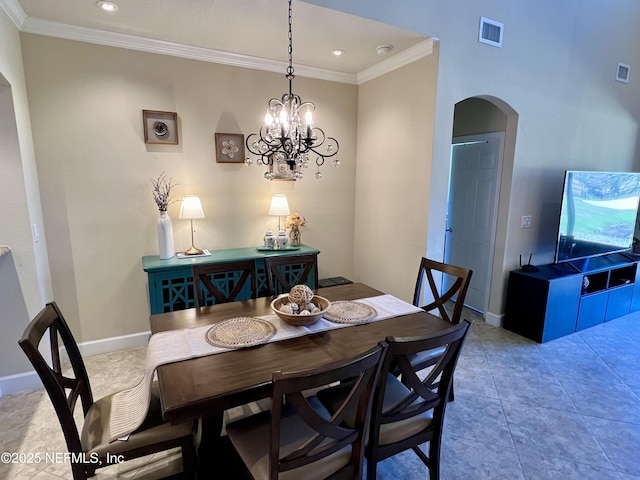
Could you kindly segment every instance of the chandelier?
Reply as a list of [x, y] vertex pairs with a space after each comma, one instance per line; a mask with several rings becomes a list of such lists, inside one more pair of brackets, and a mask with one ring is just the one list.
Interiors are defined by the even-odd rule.
[[[320, 168], [327, 158], [333, 157], [338, 153], [339, 147], [338, 141], [334, 138], [326, 136], [323, 130], [313, 125], [312, 113], [315, 109], [313, 102], [302, 102], [301, 98], [292, 92], [292, 82], [295, 77], [292, 59], [292, 0], [288, 1], [288, 56], [289, 64], [285, 74], [289, 84], [289, 92], [284, 94], [280, 100], [273, 98], [269, 100], [265, 122], [258, 133], [251, 133], [246, 140], [246, 145], [249, 152], [258, 157], [257, 164], [268, 166], [264, 175], [265, 179], [291, 179], [295, 180], [303, 178], [303, 170], [309, 167], [310, 161], [313, 157], [317, 168], [314, 175], [317, 180], [323, 177]], [[333, 166], [340, 167], [340, 162], [337, 158], [332, 161]], [[248, 157], [245, 162], [248, 166], [253, 163], [252, 157]]]

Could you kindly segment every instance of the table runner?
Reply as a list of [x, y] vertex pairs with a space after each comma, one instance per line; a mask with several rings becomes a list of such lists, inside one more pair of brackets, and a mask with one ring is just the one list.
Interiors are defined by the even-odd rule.
[[[150, 389], [156, 369], [162, 365], [192, 358], [226, 352], [235, 348], [214, 347], [206, 341], [205, 334], [212, 324], [200, 327], [156, 333], [150, 339], [147, 349], [145, 374], [141, 380], [134, 386], [116, 393], [113, 398], [110, 419], [110, 442], [117, 440], [124, 440], [142, 424], [147, 413], [150, 399]], [[358, 325], [333, 323], [323, 318], [310, 326], [291, 326], [274, 314], [256, 317], [272, 322], [278, 331], [268, 342], [274, 342], [321, 332], [333, 329], [352, 327]], [[377, 311], [377, 315], [371, 322], [422, 311], [422, 309], [390, 295], [386, 294], [357, 300], [372, 307]]]

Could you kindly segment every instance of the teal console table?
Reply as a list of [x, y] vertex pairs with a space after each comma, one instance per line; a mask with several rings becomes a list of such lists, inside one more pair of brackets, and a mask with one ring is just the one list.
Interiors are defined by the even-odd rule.
[[[268, 288], [264, 262], [266, 256], [296, 255], [303, 254], [319, 254], [320, 251], [308, 246], [302, 245], [298, 250], [282, 250], [260, 251], [255, 247], [218, 250], [211, 251], [211, 256], [190, 258], [181, 258], [175, 257], [165, 260], [161, 260], [158, 255], [142, 257], [142, 266], [148, 277], [148, 285], [150, 309], [151, 315], [156, 314], [196, 307], [193, 286], [192, 265], [244, 260], [254, 260], [256, 264], [256, 275], [258, 296], [264, 296], [268, 294]], [[317, 288], [313, 281], [314, 276], [310, 275], [307, 284], [313, 289]], [[250, 298], [250, 291], [240, 295], [239, 301]]]

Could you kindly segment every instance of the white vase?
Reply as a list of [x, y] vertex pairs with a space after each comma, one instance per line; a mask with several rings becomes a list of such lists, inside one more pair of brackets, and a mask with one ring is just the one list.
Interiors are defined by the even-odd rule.
[[279, 250], [280, 249], [286, 249], [287, 247], [288, 239], [285, 230], [280, 230], [278, 235], [276, 238], [276, 244]]
[[172, 258], [175, 254], [174, 242], [172, 224], [171, 220], [166, 211], [160, 211], [160, 215], [157, 222], [159, 253], [160, 259], [167, 259]]
[[274, 249], [275, 247], [275, 242], [276, 238], [273, 233], [271, 229], [268, 229], [265, 234], [264, 239], [264, 247], [268, 249]]

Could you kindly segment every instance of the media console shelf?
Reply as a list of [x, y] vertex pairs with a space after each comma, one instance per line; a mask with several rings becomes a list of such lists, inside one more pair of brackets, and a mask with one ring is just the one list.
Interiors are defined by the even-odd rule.
[[504, 328], [541, 343], [591, 327], [640, 309], [640, 271], [637, 260], [629, 255], [617, 253], [576, 262], [551, 264], [539, 266], [537, 271], [526, 271], [518, 270], [510, 272], [505, 315]]

